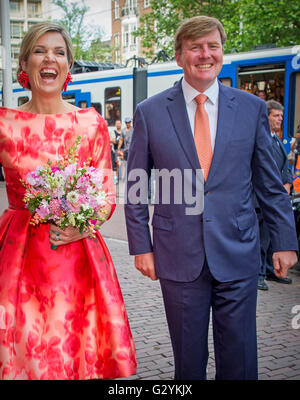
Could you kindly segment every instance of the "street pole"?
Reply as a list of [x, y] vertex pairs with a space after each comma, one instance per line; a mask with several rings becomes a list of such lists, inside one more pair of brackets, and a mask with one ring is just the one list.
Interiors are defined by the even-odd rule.
[[2, 66], [3, 84], [2, 99], [4, 107], [12, 107], [12, 78], [11, 55], [10, 30], [9, 0], [0, 0], [0, 13], [2, 45], [1, 47], [2, 59]]

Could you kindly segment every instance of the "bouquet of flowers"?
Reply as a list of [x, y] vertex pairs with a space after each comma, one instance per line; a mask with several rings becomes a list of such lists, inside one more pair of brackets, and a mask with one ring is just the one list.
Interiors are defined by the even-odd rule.
[[[81, 140], [79, 135], [75, 144], [64, 158], [58, 160], [54, 166], [49, 159], [46, 165], [37, 167], [35, 171], [29, 172], [26, 176], [26, 182], [22, 180], [21, 181], [26, 190], [24, 198], [25, 204], [32, 216], [30, 223], [34, 225], [51, 222], [58, 226], [64, 230], [68, 226], [77, 227], [81, 233], [84, 231], [89, 233], [90, 237], [95, 237], [95, 232], [100, 227], [99, 223], [106, 220], [97, 213], [100, 211], [105, 214], [105, 210], [101, 210], [107, 203], [107, 196], [103, 188], [103, 181], [104, 177], [101, 171], [93, 167], [89, 166], [91, 159], [87, 160], [81, 168], [78, 164], [78, 155], [76, 154], [78, 146]], [[54, 250], [57, 246], [51, 245]]]

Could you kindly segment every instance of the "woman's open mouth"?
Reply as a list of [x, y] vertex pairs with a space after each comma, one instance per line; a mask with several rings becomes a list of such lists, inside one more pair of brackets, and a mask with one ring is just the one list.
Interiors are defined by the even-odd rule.
[[43, 80], [48, 82], [55, 81], [58, 75], [58, 73], [55, 69], [49, 68], [45, 68], [40, 71], [40, 75]]

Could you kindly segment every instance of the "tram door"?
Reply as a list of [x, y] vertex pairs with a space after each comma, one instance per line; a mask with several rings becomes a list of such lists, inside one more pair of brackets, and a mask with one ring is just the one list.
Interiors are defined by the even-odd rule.
[[290, 103], [289, 124], [288, 128], [293, 141], [293, 147], [295, 148], [296, 152], [293, 171], [293, 188], [296, 193], [300, 193], [300, 156], [299, 152], [300, 148], [300, 72], [295, 72], [291, 74], [290, 85]]

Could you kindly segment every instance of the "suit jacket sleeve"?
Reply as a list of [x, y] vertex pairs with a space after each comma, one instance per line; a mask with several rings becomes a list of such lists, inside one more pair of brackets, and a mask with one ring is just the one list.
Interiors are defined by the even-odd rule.
[[[127, 165], [127, 182], [125, 208], [126, 223], [129, 247], [129, 251], [131, 255], [145, 254], [153, 251], [152, 242], [149, 227], [148, 190], [148, 184], [150, 177], [153, 163], [150, 151], [149, 140], [149, 132], [140, 106], [138, 106], [135, 113], [133, 121], [133, 133], [131, 143], [129, 150]], [[137, 181], [135, 180], [136, 171], [142, 178]], [[141, 192], [136, 192], [137, 183], [141, 189]], [[135, 198], [135, 194], [142, 195], [139, 200]]]
[[283, 184], [289, 183], [290, 184], [294, 183], [293, 182], [293, 179], [292, 172], [289, 166], [288, 158], [283, 145], [281, 144], [282, 147], [285, 155], [285, 160], [282, 172], [282, 176]]
[[272, 153], [272, 140], [268, 132], [270, 131], [265, 102], [261, 104], [260, 111], [257, 122], [255, 147], [252, 162], [252, 182], [255, 193], [261, 209], [262, 209], [263, 217], [268, 226], [272, 243], [273, 251], [277, 251], [298, 250], [298, 244], [293, 213], [289, 196], [282, 184], [281, 175]]

